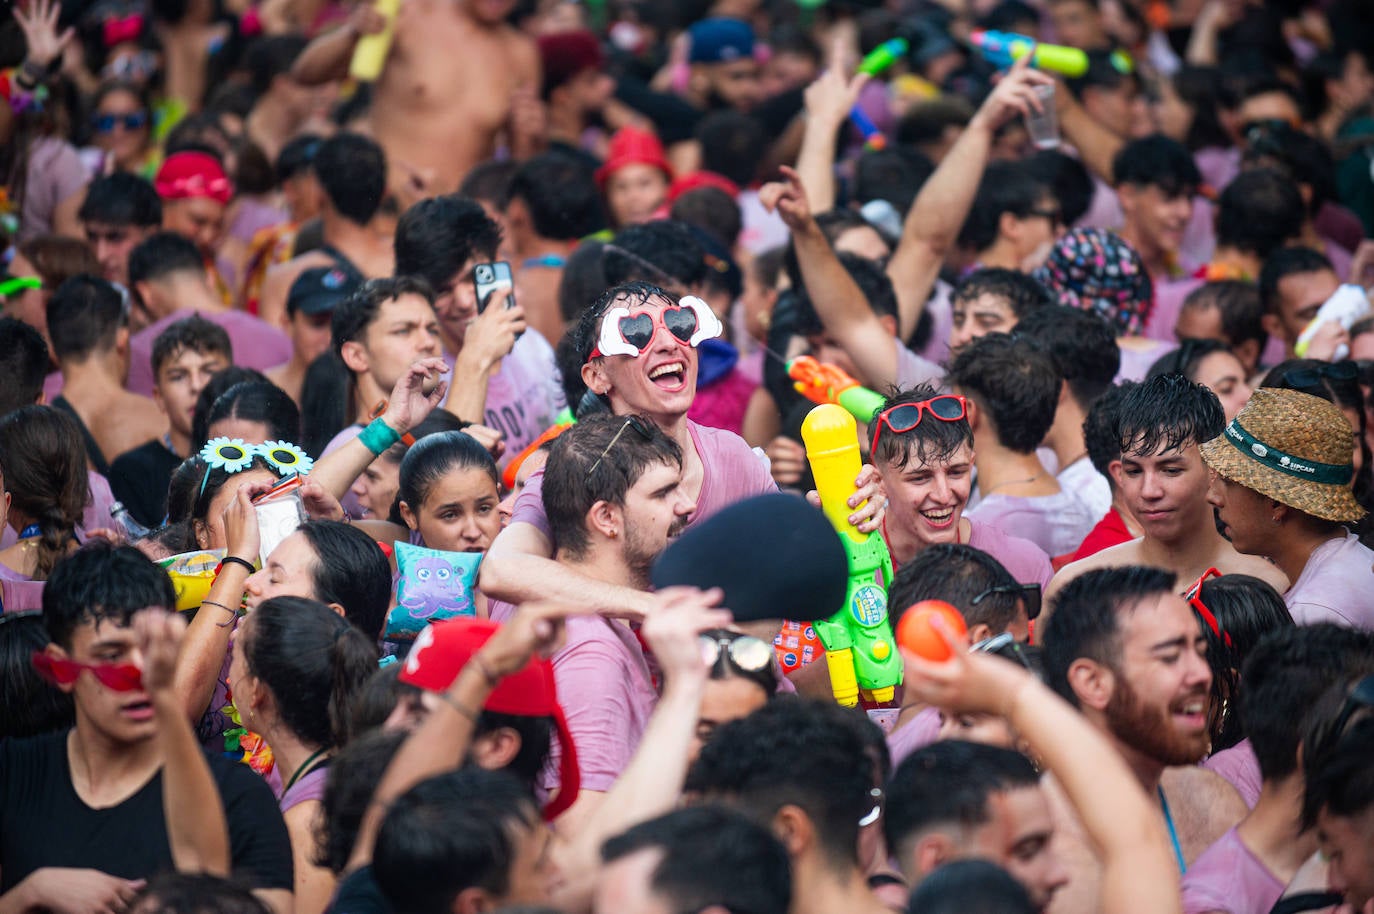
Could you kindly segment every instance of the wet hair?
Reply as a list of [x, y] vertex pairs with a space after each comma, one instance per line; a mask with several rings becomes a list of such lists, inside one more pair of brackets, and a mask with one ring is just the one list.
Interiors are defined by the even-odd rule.
[[[332, 757], [321, 803], [321, 813], [315, 820], [316, 851], [313, 862], [328, 869], [337, 876], [345, 872], [367, 811], [370, 807], [377, 787], [396, 753], [409, 734], [405, 732], [376, 729], [358, 735]], [[389, 670], [378, 670], [369, 682], [387, 674]], [[398, 663], [392, 669], [390, 678], [394, 681]]]
[[209, 417], [215, 403], [221, 395], [239, 384], [253, 382], [270, 383], [262, 373], [256, 370], [236, 365], [231, 365], [212, 376], [197, 398], [192, 424], [192, 452], [198, 452], [208, 440]]
[[321, 354], [307, 367], [301, 393], [301, 445], [310, 455], [319, 456], [338, 433], [351, 423], [354, 413], [351, 408], [351, 373], [340, 357], [331, 350]]
[[602, 265], [604, 242], [592, 240], [582, 241], [568, 256], [560, 280], [558, 292], [559, 311], [564, 322], [569, 325], [575, 324], [583, 311], [593, 303], [607, 286]]
[[70, 651], [74, 630], [82, 625], [108, 620], [121, 627], [128, 627], [134, 614], [148, 607], [173, 608], [177, 600], [171, 580], [165, 572], [133, 547], [112, 545], [108, 541], [96, 538], [78, 549], [55, 567], [44, 588], [42, 599], [43, 623], [54, 644]]
[[458, 894], [468, 888], [479, 888], [499, 897], [508, 891], [517, 849], [515, 830], [534, 828], [539, 818], [534, 798], [523, 784], [506, 772], [469, 767], [425, 779], [394, 800], [379, 830], [371, 866], [378, 886], [397, 914], [423, 914], [451, 910]]
[[[652, 298], [662, 299], [668, 306], [677, 306], [678, 298], [653, 283], [642, 281], [631, 281], [613, 285], [600, 294], [591, 304], [583, 309], [576, 323], [569, 331], [566, 338], [570, 339], [569, 356], [574, 360], [578, 369], [590, 359], [592, 351], [597, 348], [603, 316], [613, 307], [623, 306], [633, 310], [644, 305]], [[576, 402], [573, 398], [569, 398], [568, 403]], [[565, 376], [565, 384], [570, 381]]]
[[574, 241], [601, 230], [606, 223], [599, 192], [594, 177], [594, 169], [582, 157], [555, 151], [538, 155], [523, 162], [511, 181], [508, 191], [508, 200], [519, 199], [524, 203], [535, 232], [545, 238], [567, 241]]
[[1217, 205], [1215, 230], [1217, 246], [1227, 246], [1266, 259], [1301, 234], [1306, 214], [1301, 195], [1294, 182], [1275, 169], [1258, 169], [1241, 173], [1222, 192]]
[[1108, 480], [1109, 484], [1114, 488], [1115, 482], [1109, 471], [1110, 464], [1121, 458], [1121, 444], [1118, 430], [1121, 405], [1125, 398], [1135, 386], [1137, 382], [1125, 381], [1106, 390], [1091, 407], [1083, 424], [1083, 433], [1089, 459], [1095, 469]]
[[[366, 336], [368, 328], [377, 320], [383, 305], [404, 295], [417, 295], [433, 306], [435, 300], [432, 284], [423, 278], [401, 274], [398, 266], [398, 275], [393, 278], [367, 280], [355, 293], [340, 301], [331, 315], [331, 340], [334, 354], [341, 359], [344, 343], [361, 340]], [[441, 281], [448, 282], [454, 274], [450, 274]], [[421, 206], [429, 200], [416, 205]]]
[[0, 739], [21, 738], [68, 729], [75, 721], [73, 697], [39, 677], [30, 660], [32, 653], [42, 651], [50, 641], [40, 612], [15, 612], [0, 613], [0, 692], [6, 699], [0, 703]]
[[82, 359], [97, 351], [109, 350], [114, 346], [117, 331], [126, 324], [122, 297], [112, 284], [92, 274], [79, 274], [64, 281], [53, 294], [46, 307], [48, 333], [53, 352], [59, 361]]
[[991, 861], [982, 859], [963, 859], [944, 863], [923, 879], [911, 894], [908, 910], [922, 914], [1033, 914], [1037, 910], [1025, 886], [1004, 869]]
[[[973, 436], [967, 418], [950, 421], [930, 421], [934, 418], [925, 413], [917, 426], [905, 432], [895, 432], [887, 423], [882, 423], [885, 434], [879, 435], [879, 423], [870, 419], [868, 423], [868, 442], [872, 458], [875, 463], [887, 464], [898, 470], [905, 469], [913, 458], [923, 465], [948, 460], [963, 446], [973, 447]], [[923, 402], [940, 395], [936, 388], [927, 384], [921, 384], [893, 395], [884, 401], [880, 413], [902, 404]]]
[[907, 610], [919, 601], [936, 600], [947, 602], [959, 610], [969, 628], [984, 623], [993, 635], [1001, 634], [1017, 618], [1019, 595], [1013, 592], [990, 593], [975, 605], [973, 601], [994, 588], [1018, 588], [1018, 582], [998, 560], [984, 551], [967, 545], [942, 543], [929, 546], [899, 569], [888, 589], [889, 620], [894, 631]]
[[33, 579], [41, 581], [48, 577], [76, 540], [75, 528], [81, 523], [89, 493], [86, 449], [77, 423], [69, 415], [52, 407], [31, 405], [22, 407], [0, 418], [0, 471], [5, 489], [11, 495], [11, 509], [27, 515], [41, 530], [34, 549], [36, 561]]
[[233, 419], [264, 423], [268, 430], [268, 439], [294, 443], [300, 434], [300, 422], [299, 409], [287, 394], [271, 382], [250, 381], [237, 384], [227, 390], [214, 401], [207, 418], [207, 428], [222, 420]]
[[35, 404], [42, 393], [45, 379], [49, 369], [48, 347], [41, 333], [30, 325], [12, 317], [0, 317], [0, 417], [24, 406]]
[[88, 185], [86, 195], [78, 212], [78, 219], [83, 222], [95, 222], [113, 226], [131, 226], [145, 229], [162, 225], [162, 204], [152, 183], [145, 178], [127, 172], [115, 172], [97, 178]]
[[270, 910], [246, 884], [204, 873], [185, 873], [167, 872], [152, 877], [125, 910], [141, 914], [271, 914]]
[[1179, 347], [1168, 352], [1153, 363], [1147, 373], [1147, 379], [1167, 374], [1176, 374], [1181, 375], [1191, 381], [1195, 381], [1200, 364], [1206, 357], [1220, 352], [1231, 353], [1231, 347], [1225, 343], [1215, 339], [1183, 339]]
[[253, 611], [248, 631], [238, 633], [248, 672], [270, 689], [280, 720], [306, 746], [334, 748], [346, 744], [349, 738], [350, 706], [353, 697], [376, 667], [378, 656], [375, 640], [358, 630], [322, 602], [305, 598], [284, 596], [266, 600]]
[[1017, 322], [1016, 333], [1036, 341], [1048, 352], [1055, 367], [1078, 406], [1086, 412], [1111, 385], [1120, 369], [1120, 353], [1114, 328], [1097, 313], [1059, 305], [1031, 311]]
[[1055, 595], [1051, 618], [1042, 622], [1040, 638], [1047, 685], [1075, 707], [1080, 707], [1079, 699], [1068, 679], [1069, 668], [1077, 659], [1086, 658], [1113, 670], [1120, 668], [1120, 615], [1152, 597], [1176, 592], [1176, 575], [1163, 569], [1143, 566], [1123, 566], [1090, 570], [1073, 579]]
[[1323, 272], [1335, 272], [1332, 262], [1323, 254], [1308, 247], [1284, 247], [1267, 256], [1261, 270], [1258, 282], [1259, 294], [1265, 313], [1278, 315], [1281, 305], [1278, 286], [1283, 279], [1293, 275]]
[[[473, 437], [463, 432], [450, 431], [428, 435], [411, 446], [400, 463], [397, 503], [405, 502], [417, 516], [435, 484], [455, 469], [478, 471], [486, 474], [499, 492], [499, 470], [489, 452]], [[401, 523], [398, 509], [393, 508], [392, 521]]]
[[1024, 755], [1010, 749], [959, 740], [942, 740], [919, 749], [900, 764], [886, 786], [883, 828], [887, 845], [894, 854], [903, 855], [924, 830], [935, 828], [975, 828], [990, 821], [989, 800], [995, 794], [1039, 786], [1039, 776], [1031, 762]]
[[193, 241], [177, 232], [161, 231], [149, 236], [138, 243], [129, 253], [128, 270], [131, 294], [137, 294], [135, 288], [138, 283], [155, 281], [179, 273], [188, 272], [202, 277], [205, 272], [204, 259]]
[[934, 171], [934, 164], [923, 154], [913, 149], [900, 147], [865, 152], [855, 161], [852, 197], [858, 204], [880, 199], [889, 202], [900, 216], [908, 211], [922, 188]]
[[636, 280], [660, 284], [678, 284], [690, 288], [702, 282], [707, 270], [702, 249], [686, 223], [669, 219], [628, 226], [620, 230], [603, 250], [603, 269], [607, 282], [616, 287]]
[[[771, 663], [758, 671], [747, 670], [740, 667], [733, 661], [727, 649], [722, 649], [708, 673], [708, 677], [713, 680], [724, 680], [732, 678], [745, 679], [759, 686], [770, 700], [776, 694], [779, 684], [779, 677], [775, 665]], [[701, 633], [701, 637], [721, 641], [732, 642], [747, 635], [726, 629], [707, 629]]]
[[1193, 382], [1178, 374], [1166, 374], [1148, 378], [1133, 388], [1122, 398], [1117, 426], [1119, 446], [1123, 455], [1148, 456], [1199, 445], [1221, 434], [1225, 425], [1224, 413], [1217, 395], [1204, 385]]
[[1183, 302], [1182, 311], [1217, 309], [1221, 318], [1222, 332], [1233, 348], [1251, 340], [1256, 340], [1258, 350], [1262, 351], [1269, 340], [1262, 323], [1263, 309], [1259, 292], [1254, 283], [1235, 280], [1208, 281], [1189, 293]]
[[985, 267], [972, 271], [956, 285], [951, 293], [951, 302], [968, 302], [986, 295], [1002, 298], [1018, 320], [1037, 310], [1055, 305], [1055, 299], [1046, 287], [1033, 277], [1023, 272], [993, 267]]
[[[681, 467], [682, 455], [679, 445], [649, 420], [632, 416], [596, 415], [582, 419], [554, 441], [545, 468], [543, 492], [547, 517], [554, 541], [570, 556], [577, 559], [585, 553], [591, 542], [585, 527], [587, 514], [598, 501], [623, 507], [628, 492], [648, 469], [659, 464]], [[640, 427], [649, 434], [647, 438], [640, 435]]]
[[1032, 454], [1050, 430], [1057, 407], [1060, 379], [1049, 353], [1029, 339], [993, 332], [973, 340], [954, 357], [948, 368], [947, 383], [976, 401], [990, 419], [1003, 446], [1020, 454]]
[[[1322, 753], [1321, 738], [1333, 722], [1325, 714], [1313, 724], [1303, 743], [1306, 787], [1303, 805], [1302, 823], [1305, 828], [1314, 827], [1320, 812], [1324, 811], [1330, 815], [1348, 818], [1360, 815], [1374, 806], [1374, 767], [1368, 763], [1374, 752], [1374, 718], [1366, 716], [1358, 719], [1335, 739], [1335, 744]], [[1331, 705], [1328, 714], [1334, 717], [1340, 702], [1345, 701], [1349, 686], [1342, 684], [1329, 692], [1322, 703]]]
[[816, 829], [818, 844], [833, 861], [848, 866], [857, 866], [859, 821], [872, 807], [872, 762], [854, 717], [862, 712], [841, 707], [832, 700], [814, 701], [782, 695], [747, 717], [721, 724], [689, 769], [684, 790], [742, 809], [756, 821], [768, 823], [783, 805], [797, 805], [807, 814]]
[[311, 573], [315, 599], [325, 604], [338, 604], [343, 610], [344, 618], [373, 642], [380, 637], [390, 602], [392, 581], [391, 568], [386, 556], [373, 538], [360, 530], [342, 522], [326, 520], [309, 520], [296, 529], [309, 543], [316, 557]]
[[694, 137], [701, 145], [701, 170], [722, 175], [741, 188], [749, 186], [757, 177], [764, 154], [768, 148], [769, 136], [762, 123], [752, 115], [734, 110], [718, 110], [707, 114], [699, 121], [694, 131]]
[[712, 907], [751, 914], [787, 914], [792, 898], [791, 862], [786, 849], [767, 827], [724, 807], [708, 804], [673, 811], [638, 824], [605, 842], [600, 857], [606, 865], [644, 851], [655, 851], [661, 855], [649, 878], [650, 891], [671, 911], [701, 911]]
[[1048, 188], [1019, 163], [993, 162], [985, 171], [966, 219], [958, 234], [958, 245], [974, 251], [981, 251], [991, 246], [999, 236], [1001, 215], [1010, 213], [1018, 218], [1026, 218], [1049, 193]]
[[[449, 285], [469, 261], [494, 259], [502, 237], [501, 229], [475, 200], [455, 194], [423, 199], [407, 209], [398, 222], [394, 237], [396, 276], [419, 276], [434, 289], [442, 289]], [[339, 337], [336, 332], [336, 350]]]
[[1212, 697], [1215, 708], [1227, 701], [1237, 712], [1227, 715], [1213, 741], [1212, 753], [1231, 747], [1248, 735], [1239, 710], [1248, 684], [1241, 676], [1241, 668], [1257, 644], [1271, 632], [1293, 627], [1294, 623], [1281, 596], [1266, 581], [1243, 574], [1229, 574], [1205, 581], [1198, 596], [1217, 621], [1221, 633], [1215, 632], [1199, 613], [1200, 627], [1207, 644], [1207, 660], [1213, 672]]
[[151, 353], [151, 362], [154, 378], [158, 377], [162, 368], [166, 363], [188, 351], [202, 355], [221, 354], [231, 363], [233, 359], [232, 343], [226, 329], [196, 313], [189, 317], [173, 322], [160, 332], [154, 341]]
[[1127, 184], [1140, 187], [1155, 186], [1167, 197], [1192, 196], [1202, 183], [1202, 178], [1192, 155], [1184, 145], [1160, 133], [1127, 142], [1113, 158], [1113, 181], [1116, 186]]
[[323, 191], [334, 210], [354, 224], [365, 225], [375, 216], [382, 203], [386, 188], [387, 163], [381, 147], [374, 139], [356, 133], [340, 133], [323, 141], [314, 155], [313, 169]]

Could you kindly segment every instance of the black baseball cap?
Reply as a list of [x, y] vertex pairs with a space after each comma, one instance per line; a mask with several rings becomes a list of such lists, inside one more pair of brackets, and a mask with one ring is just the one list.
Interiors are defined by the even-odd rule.
[[287, 305], [288, 316], [301, 312], [310, 315], [330, 314], [341, 301], [356, 292], [360, 286], [346, 272], [336, 266], [313, 268], [306, 270], [293, 283], [288, 294]]

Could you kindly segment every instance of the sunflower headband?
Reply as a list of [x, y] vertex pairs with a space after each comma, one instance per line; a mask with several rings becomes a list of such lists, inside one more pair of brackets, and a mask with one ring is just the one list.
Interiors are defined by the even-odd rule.
[[218, 437], [207, 442], [197, 455], [209, 466], [200, 485], [200, 496], [204, 493], [209, 476], [216, 469], [221, 469], [230, 475], [239, 473], [249, 468], [256, 457], [260, 457], [281, 476], [308, 474], [313, 467], [313, 459], [295, 444], [283, 441], [269, 441], [262, 444], [248, 444], [239, 438]]

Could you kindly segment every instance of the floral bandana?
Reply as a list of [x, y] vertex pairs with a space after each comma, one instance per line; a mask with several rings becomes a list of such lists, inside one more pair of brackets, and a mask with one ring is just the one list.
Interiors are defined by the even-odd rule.
[[1095, 313], [1107, 321], [1120, 337], [1142, 334], [1154, 304], [1153, 284], [1143, 262], [1135, 249], [1117, 235], [1105, 230], [1087, 228], [1071, 230], [1057, 240], [1045, 264], [1032, 274], [1055, 296], [1059, 303]]

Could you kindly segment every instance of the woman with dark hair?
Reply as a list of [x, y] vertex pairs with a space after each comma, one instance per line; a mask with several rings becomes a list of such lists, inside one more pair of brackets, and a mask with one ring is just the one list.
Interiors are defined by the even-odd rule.
[[[383, 451], [354, 482], [350, 490], [364, 510], [366, 519], [379, 519], [390, 518], [399, 492], [400, 464], [412, 445], [403, 440]], [[432, 434], [461, 431], [462, 422], [446, 410], [436, 410], [411, 430], [410, 437], [418, 441]]]
[[1149, 370], [1146, 378], [1171, 373], [1181, 374], [1187, 379], [1201, 384], [1213, 391], [1221, 402], [1226, 420], [1230, 421], [1247, 403], [1253, 391], [1247, 382], [1245, 367], [1225, 343], [1212, 339], [1184, 339], [1178, 349], [1173, 350], [1158, 359]]
[[267, 382], [266, 376], [256, 370], [236, 365], [232, 365], [213, 375], [197, 397], [192, 424], [192, 449], [197, 452], [210, 437], [208, 432], [210, 412], [218, 398], [231, 388], [243, 382], [254, 381]]
[[127, 80], [109, 79], [101, 83], [91, 102], [91, 141], [100, 164], [99, 173], [106, 173], [106, 169], [135, 173], [151, 180], [156, 170], [156, 149], [152, 139], [153, 127], [151, 98], [146, 88]]
[[56, 564], [79, 545], [76, 532], [89, 497], [86, 450], [75, 421], [58, 410], [44, 406], [25, 406], [0, 418], [0, 478], [9, 500], [7, 521], [20, 537], [16, 543], [0, 552], [0, 578], [45, 581]]
[[1213, 753], [1233, 747], [1245, 738], [1244, 726], [1239, 714], [1231, 713], [1238, 705], [1242, 685], [1240, 674], [1245, 658], [1266, 633], [1295, 625], [1281, 595], [1266, 582], [1252, 576], [1237, 574], [1219, 575], [1210, 570], [1184, 594], [1201, 622], [1202, 633], [1207, 642], [1207, 659], [1213, 673], [1210, 729]]
[[41, 611], [0, 613], [0, 739], [27, 737], [67, 729], [75, 722], [73, 697], [47, 682], [38, 675], [31, 662], [31, 655], [36, 651], [42, 651], [51, 641], [44, 626]]
[[1226, 95], [1225, 82], [1217, 68], [1198, 66], [1183, 66], [1170, 78], [1160, 79], [1155, 87], [1150, 104], [1151, 116], [1158, 131], [1186, 145], [1192, 153], [1208, 186], [1218, 188], [1226, 186], [1239, 171], [1240, 155], [1233, 138], [1224, 127], [1221, 118], [1222, 109], [1233, 106]]
[[274, 482], [280, 477], [262, 455], [252, 455], [243, 466], [213, 465], [198, 454], [183, 462], [173, 473], [169, 487], [168, 524], [189, 523], [199, 548], [210, 550], [226, 548], [227, 543], [224, 519], [226, 508], [234, 501], [241, 487]]
[[233, 646], [228, 680], [244, 727], [261, 737], [271, 749], [283, 784], [278, 799], [291, 837], [295, 875], [295, 910], [304, 914], [317, 914], [324, 909], [335, 887], [334, 874], [313, 864], [316, 854], [314, 823], [324, 791], [330, 755], [348, 741], [351, 699], [375, 668], [378, 656], [376, 645], [321, 602], [295, 597], [281, 597], [266, 601], [244, 617]]
[[301, 423], [299, 410], [294, 401], [284, 391], [267, 381], [252, 381], [236, 384], [228, 389], [214, 401], [207, 416], [206, 430], [207, 440], [222, 438], [240, 439], [249, 444], [260, 444], [270, 441], [296, 442], [300, 436]]

